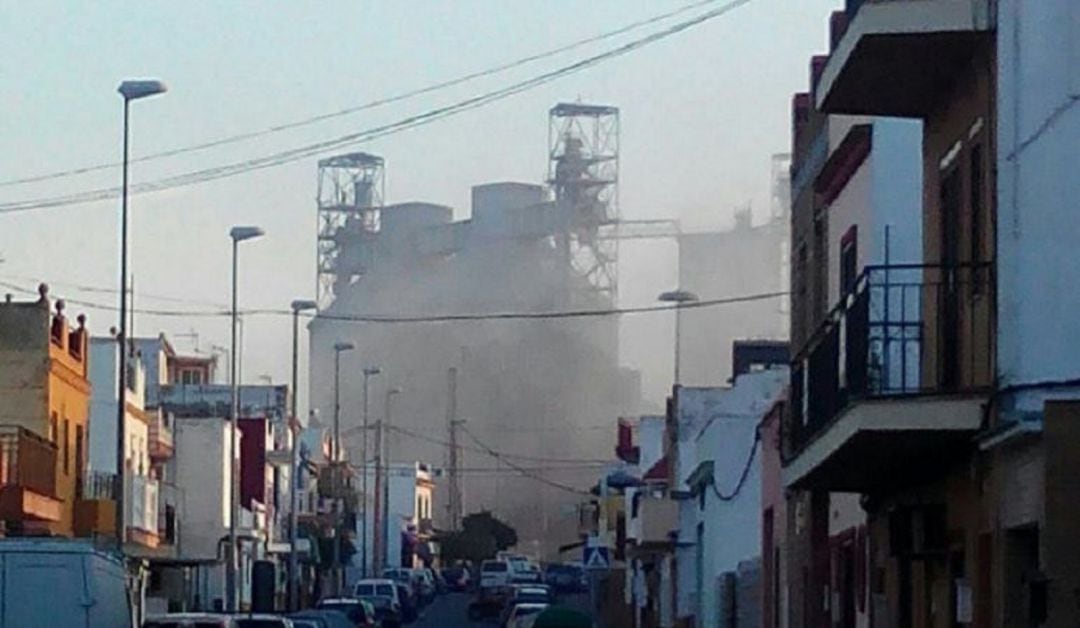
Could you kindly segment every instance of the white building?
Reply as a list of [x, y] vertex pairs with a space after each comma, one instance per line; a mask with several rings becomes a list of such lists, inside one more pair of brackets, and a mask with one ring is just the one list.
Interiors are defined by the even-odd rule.
[[[374, 538], [376, 525], [382, 526], [387, 531], [386, 566], [397, 566], [402, 564], [402, 552], [403, 542], [414, 542], [410, 566], [420, 566], [431, 547], [426, 546], [432, 529], [434, 480], [432, 470], [427, 464], [420, 462], [406, 463], [393, 463], [389, 465], [387, 490], [389, 507], [387, 516], [379, 522], [375, 522], [375, 477], [374, 466], [368, 466], [367, 531], [368, 563], [369, 571], [375, 563]], [[354, 572], [362, 567], [362, 541], [363, 519], [358, 512], [356, 536], [358, 552], [353, 557]], [[362, 483], [358, 479], [356, 483], [358, 489]]]
[[[225, 601], [224, 540], [229, 530], [231, 489], [229, 478], [229, 456], [228, 449], [230, 424], [222, 418], [176, 418], [174, 425], [174, 436], [177, 454], [171, 462], [171, 475], [184, 492], [181, 525], [183, 535], [178, 558], [193, 563], [200, 563], [195, 580], [199, 589], [195, 592], [204, 608], [212, 608], [216, 600]], [[239, 444], [240, 434], [238, 430], [236, 437]]]
[[679, 526], [676, 554], [677, 617], [695, 616], [695, 625], [720, 626], [721, 603], [720, 594], [727, 575], [737, 572], [742, 562], [759, 558], [761, 538], [761, 483], [760, 460], [755, 454], [759, 443], [758, 425], [786, 386], [789, 374], [785, 367], [739, 375], [731, 388], [678, 388], [675, 397], [677, 427], [674, 477], [678, 479], [679, 503]]
[[[140, 546], [156, 548], [159, 540], [158, 501], [159, 487], [157, 479], [152, 475], [149, 451], [149, 430], [150, 418], [145, 409], [146, 371], [138, 355], [128, 356], [124, 408], [125, 412], [124, 485], [125, 524], [128, 531], [128, 540]], [[89, 447], [87, 485], [83, 487], [84, 495], [91, 497], [104, 497], [109, 493], [116, 471], [118, 395], [117, 376], [119, 346], [114, 338], [101, 337], [90, 340], [90, 378], [92, 389], [89, 423]]]

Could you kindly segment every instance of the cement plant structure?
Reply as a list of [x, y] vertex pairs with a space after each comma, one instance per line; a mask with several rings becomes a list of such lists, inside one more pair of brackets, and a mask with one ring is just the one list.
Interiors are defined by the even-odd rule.
[[[389, 417], [388, 454], [393, 462], [420, 460], [448, 467], [458, 489], [449, 499], [445, 475], [436, 498], [435, 527], [452, 528], [461, 514], [488, 508], [517, 527], [523, 549], [551, 557], [559, 544], [577, 541], [576, 505], [600, 472], [594, 461], [611, 459], [616, 418], [642, 411], [639, 374], [618, 367], [618, 317], [605, 312], [616, 307], [618, 238], [618, 109], [605, 106], [560, 103], [549, 111], [548, 180], [545, 185], [516, 182], [489, 183], [473, 187], [470, 218], [454, 221], [451, 207], [423, 202], [383, 203], [383, 159], [362, 152], [325, 159], [319, 163], [318, 238], [318, 292], [322, 310], [311, 324], [310, 374], [312, 403], [326, 419], [332, 415], [334, 343], [351, 341], [357, 350], [342, 354], [341, 401], [344, 450], [358, 464], [364, 456], [361, 446], [363, 368], [379, 367], [383, 372], [370, 380], [369, 423]], [[486, 317], [495, 313], [530, 313], [532, 317]], [[391, 397], [385, 392], [393, 386], [405, 391]], [[563, 316], [564, 312], [592, 312], [596, 315]], [[458, 445], [457, 456], [451, 456], [450, 441]], [[417, 323], [416, 317], [441, 319]]]

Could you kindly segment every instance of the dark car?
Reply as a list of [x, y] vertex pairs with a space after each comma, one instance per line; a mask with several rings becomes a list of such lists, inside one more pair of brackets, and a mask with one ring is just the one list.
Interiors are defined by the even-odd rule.
[[445, 582], [449, 590], [459, 592], [463, 592], [468, 590], [470, 582], [469, 571], [463, 567], [453, 567], [443, 569], [440, 575]]
[[468, 607], [468, 618], [472, 621], [478, 621], [486, 619], [500, 617], [510, 596], [510, 590], [506, 587], [480, 587]]
[[584, 571], [580, 566], [554, 563], [547, 566], [544, 576], [544, 582], [553, 588], [556, 592], [563, 593], [579, 592], [588, 589], [585, 585]]
[[[295, 628], [308, 628], [312, 627], [321, 628], [355, 628], [356, 624], [344, 613], [336, 610], [324, 609], [310, 609], [293, 613], [287, 617], [293, 621]], [[366, 624], [359, 624], [362, 626]]]
[[410, 586], [397, 582], [397, 586], [399, 598], [401, 602], [401, 615], [405, 623], [416, 621], [419, 613], [419, 603], [416, 595]]
[[358, 628], [373, 628], [377, 625], [373, 610], [361, 600], [356, 598], [329, 598], [319, 602], [316, 607], [319, 610], [326, 610], [337, 611], [343, 614]]
[[381, 624], [383, 628], [398, 628], [402, 623], [402, 616], [401, 609], [397, 602], [392, 598], [388, 596], [378, 595], [360, 596], [360, 599], [367, 601], [371, 604], [375, 611], [376, 618]]

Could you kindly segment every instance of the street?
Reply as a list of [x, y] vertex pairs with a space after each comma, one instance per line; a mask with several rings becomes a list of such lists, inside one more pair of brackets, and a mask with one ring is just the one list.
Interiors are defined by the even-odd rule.
[[[436, 601], [422, 612], [420, 618], [409, 628], [454, 628], [474, 626], [496, 626], [497, 622], [493, 620], [477, 622], [470, 622], [467, 617], [467, 609], [470, 595], [463, 593], [451, 593], [438, 597]], [[580, 609], [585, 609], [588, 605], [588, 595], [575, 595], [560, 598], [558, 603]]]

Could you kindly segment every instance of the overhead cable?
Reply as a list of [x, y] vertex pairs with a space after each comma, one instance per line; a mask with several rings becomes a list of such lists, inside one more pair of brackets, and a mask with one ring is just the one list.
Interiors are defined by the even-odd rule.
[[[129, 188], [131, 194], [147, 193], [183, 187], [282, 165], [334, 150], [394, 134], [493, 103], [631, 52], [674, 35], [718, 17], [753, 0], [734, 0], [721, 6], [689, 19], [617, 47], [508, 86], [373, 128], [255, 158], [180, 174], [136, 185]], [[108, 187], [58, 196], [0, 203], [0, 213], [10, 213], [81, 204], [119, 197], [120, 187]]]
[[[259, 138], [380, 107], [438, 91], [497, 74], [591, 44], [615, 37], [710, 4], [714, 4], [719, 0], [699, 0], [658, 15], [630, 23], [619, 28], [482, 70], [473, 72], [413, 90], [338, 110], [268, 127], [261, 130], [244, 132], [186, 146], [146, 155], [131, 159], [130, 163], [147, 162]], [[120, 167], [122, 162], [106, 163], [0, 181], [0, 187], [5, 187], [79, 175]]]

